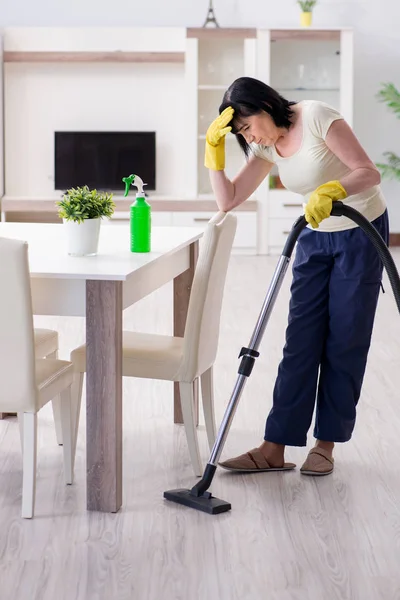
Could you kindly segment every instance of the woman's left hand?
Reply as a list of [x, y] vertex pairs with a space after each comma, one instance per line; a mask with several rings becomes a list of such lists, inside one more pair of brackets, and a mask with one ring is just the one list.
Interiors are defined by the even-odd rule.
[[305, 217], [308, 223], [314, 228], [318, 228], [321, 221], [327, 218], [331, 215], [333, 201], [343, 200], [348, 196], [346, 191], [339, 181], [330, 181], [318, 187], [311, 195], [305, 207]]

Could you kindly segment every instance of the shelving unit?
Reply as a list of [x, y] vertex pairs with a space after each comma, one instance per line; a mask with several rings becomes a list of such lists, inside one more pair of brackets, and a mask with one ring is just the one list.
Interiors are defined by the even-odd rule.
[[[351, 126], [353, 119], [353, 30], [347, 29], [317, 30], [313, 28], [305, 30], [259, 30], [258, 35], [258, 54], [257, 77], [270, 85], [289, 100], [297, 101], [306, 100], [317, 100], [327, 103], [339, 110]], [[303, 198], [284, 189], [271, 189], [272, 176], [277, 175], [278, 171], [275, 167], [271, 173], [271, 177], [261, 184], [257, 191], [259, 232], [258, 253], [280, 253], [294, 221], [303, 211]]]
[[[353, 50], [352, 31], [337, 29], [321, 30], [311, 28], [307, 29], [255, 30], [240, 29], [232, 30], [188, 30], [186, 54], [188, 151], [187, 160], [188, 189], [194, 197], [211, 195], [211, 187], [208, 173], [204, 166], [204, 150], [205, 136], [208, 126], [217, 115], [225, 91], [234, 80], [241, 76], [252, 76], [260, 79], [273, 87], [290, 100], [299, 101], [306, 99], [320, 100], [338, 108], [350, 124], [352, 123], [353, 85]], [[252, 215], [254, 226], [248, 233], [250, 249], [263, 254], [280, 252], [294, 220], [303, 211], [303, 198], [284, 189], [270, 189], [269, 177], [256, 191], [257, 215]], [[234, 136], [226, 136], [226, 173], [231, 179], [246, 162]], [[245, 219], [241, 212], [238, 219]]]
[[27, 51], [12, 51], [4, 53], [4, 63], [88, 63], [92, 62], [113, 63], [180, 63], [184, 62], [185, 57], [183, 52], [125, 52], [121, 51], [105, 52], [91, 52], [87, 51], [81, 52], [77, 52]]
[[[208, 171], [204, 165], [205, 136], [209, 125], [218, 115], [224, 93], [232, 82], [238, 77], [246, 75], [255, 77], [257, 48], [257, 30], [239, 29], [228, 30], [220, 29], [208, 30], [206, 29], [188, 30], [186, 54], [187, 102], [187, 122], [189, 150], [186, 158], [188, 170], [188, 188], [194, 197], [213, 197]], [[246, 203], [243, 211], [238, 212], [238, 232], [235, 242], [235, 248], [240, 247], [244, 251], [255, 253], [257, 246], [257, 214], [250, 207], [246, 213]], [[232, 178], [238, 172], [245, 162], [243, 154], [234, 136], [226, 136], [226, 174]]]

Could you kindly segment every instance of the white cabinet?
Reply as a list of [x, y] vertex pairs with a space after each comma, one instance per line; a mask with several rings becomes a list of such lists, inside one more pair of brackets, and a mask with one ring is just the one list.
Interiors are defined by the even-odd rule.
[[[257, 38], [255, 29], [188, 29], [186, 56], [187, 110], [186, 117], [188, 136], [188, 144], [186, 158], [187, 188], [189, 196], [205, 198], [210, 197], [212, 193], [208, 170], [204, 166], [205, 135], [209, 125], [218, 115], [225, 91], [236, 78], [243, 76], [255, 76], [256, 72]], [[233, 177], [243, 165], [245, 161], [244, 156], [234, 136], [226, 136], [226, 172], [228, 177]]]
[[[186, 187], [188, 198], [213, 199], [212, 191], [208, 171], [204, 165], [205, 137], [209, 125], [218, 115], [225, 91], [234, 80], [241, 76], [256, 76], [257, 34], [256, 29], [188, 29], [185, 70], [187, 95], [186, 116], [187, 144], [185, 160]], [[258, 245], [257, 238], [258, 229], [256, 212], [240, 212], [235, 213], [238, 219], [238, 226], [234, 244], [234, 251], [256, 254]], [[233, 178], [246, 161], [234, 135], [226, 137], [226, 172], [228, 177]], [[173, 212], [173, 224], [178, 225], [204, 225], [214, 213], [198, 212]]]
[[[237, 228], [233, 247], [235, 252], [242, 253], [248, 253], [255, 254], [257, 243], [257, 217], [255, 212], [234, 212], [237, 219]], [[215, 213], [206, 213], [188, 212], [173, 212], [173, 226], [188, 226], [205, 227], [207, 223]]]
[[[172, 226], [172, 213], [167, 211], [152, 211], [151, 220], [152, 218], [152, 225], [156, 227], [168, 226]], [[129, 211], [124, 212], [120, 211], [114, 213], [113, 217], [110, 219], [109, 223], [115, 226], [122, 225], [120, 224], [126, 225], [130, 220], [130, 215]]]
[[[205, 228], [207, 223], [216, 214], [217, 210], [208, 212], [202, 211], [152, 211], [152, 223], [153, 227], [174, 226]], [[257, 217], [256, 212], [239, 211], [241, 212], [235, 212], [237, 219], [237, 229], [233, 246], [234, 252], [249, 254], [256, 254], [257, 242]], [[113, 218], [106, 222], [113, 226], [127, 225], [129, 222], [129, 212], [124, 212], [120, 211], [115, 213]]]
[[282, 189], [283, 190], [270, 190], [268, 196], [268, 215], [269, 219], [289, 218], [296, 219], [303, 211], [303, 203], [304, 201], [302, 196]]
[[[337, 29], [319, 30], [311, 28], [307, 29], [258, 30], [257, 35], [258, 58], [257, 65], [257, 78], [264, 81], [279, 92], [288, 100], [299, 101], [306, 99], [326, 102], [339, 110], [351, 126], [353, 119], [353, 34], [351, 29]], [[278, 172], [274, 167], [270, 176], [257, 190], [259, 229], [259, 253], [279, 253], [296, 218], [303, 212], [301, 196], [280, 188]]]
[[[188, 143], [185, 161], [188, 197], [203, 198], [210, 197], [212, 191], [207, 170], [204, 166], [204, 152], [205, 136], [208, 126], [217, 115], [225, 91], [234, 80], [241, 76], [253, 76], [273, 87], [289, 100], [299, 101], [305, 99], [321, 100], [338, 108], [351, 126], [353, 118], [353, 34], [351, 29], [334, 28], [321, 30], [313, 28], [273, 29], [202, 29], [187, 29], [186, 63], [185, 67], [187, 96], [186, 126]], [[252, 224], [256, 218], [257, 240], [243, 238], [243, 247], [254, 248], [261, 254], [280, 252], [293, 222], [303, 211], [301, 197], [278, 187], [277, 170], [256, 189], [257, 214], [249, 216]], [[231, 178], [239, 171], [245, 161], [234, 136], [226, 136], [226, 174]], [[243, 236], [253, 235], [253, 228], [243, 228]], [[196, 218], [205, 218], [199, 213]]]

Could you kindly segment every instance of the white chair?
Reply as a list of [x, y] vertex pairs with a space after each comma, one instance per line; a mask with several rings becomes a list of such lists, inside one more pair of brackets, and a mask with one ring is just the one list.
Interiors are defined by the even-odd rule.
[[34, 328], [34, 336], [35, 354], [36, 358], [57, 358], [58, 350], [59, 347], [58, 332], [54, 330], [39, 328]]
[[[58, 349], [59, 347], [58, 332], [54, 330], [40, 328], [34, 329], [35, 358], [58, 358]], [[59, 397], [52, 400], [53, 406], [53, 411], [56, 429], [57, 444], [62, 444], [61, 426], [60, 407]], [[0, 420], [4, 418], [7, 415], [15, 416], [15, 413], [0, 413]]]
[[9, 239], [0, 238], [0, 279], [2, 286], [0, 298], [0, 411], [17, 413], [20, 426], [23, 463], [22, 517], [30, 519], [34, 515], [37, 451], [37, 412], [52, 399], [60, 395], [65, 479], [67, 484], [71, 484], [73, 479], [73, 427], [71, 421], [71, 398], [70, 391], [74, 376], [72, 363], [50, 358], [36, 360], [28, 258], [28, 248], [25, 242]]
[[[57, 359], [59, 346], [58, 332], [54, 330], [39, 328], [34, 329], [35, 358], [44, 358]], [[56, 432], [56, 437], [58, 445], [62, 445], [61, 414], [61, 410], [60, 397], [52, 398], [52, 406]]]
[[[184, 337], [179, 337], [123, 331], [123, 375], [130, 377], [157, 379], [179, 382], [183, 418], [192, 465], [196, 475], [200, 476], [203, 470], [198, 444], [193, 389], [193, 381], [200, 376], [203, 405], [207, 435], [210, 448], [214, 445], [216, 433], [213, 396], [213, 365], [216, 357], [219, 337], [220, 317], [226, 275], [237, 223], [236, 217], [232, 214], [218, 213], [210, 221], [203, 236], [191, 292]], [[83, 380], [83, 375], [86, 370], [86, 346], [82, 345], [71, 353], [71, 359], [77, 374], [73, 393], [79, 395], [76, 400], [77, 410], [76, 422], [78, 424]]]

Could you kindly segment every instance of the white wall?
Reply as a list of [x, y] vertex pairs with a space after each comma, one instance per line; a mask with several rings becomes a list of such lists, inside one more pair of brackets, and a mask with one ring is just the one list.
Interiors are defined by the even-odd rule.
[[[54, 131], [72, 130], [95, 131], [156, 131], [157, 154], [156, 159], [157, 194], [174, 195], [185, 195], [185, 183], [182, 174], [182, 149], [184, 145], [184, 130], [178, 126], [184, 111], [184, 86], [183, 65], [162, 65], [118, 64], [6, 64], [5, 73], [6, 88], [5, 101], [5, 116], [6, 128], [5, 143], [7, 156], [5, 174], [7, 196], [46, 198], [59, 197], [60, 193], [54, 191]], [[124, 187], [121, 181], [121, 194]]]
[[[328, 26], [352, 26], [355, 31], [355, 96], [354, 129], [373, 160], [378, 161], [385, 150], [390, 149], [400, 153], [400, 124], [383, 105], [377, 103], [375, 95], [381, 81], [392, 81], [400, 85], [400, 45], [399, 41], [400, 7], [398, 0], [356, 0], [320, 0], [314, 12], [314, 24], [319, 27]], [[101, 26], [202, 26], [209, 0], [112, 0], [34, 0], [4, 0], [0, 4], [0, 22], [3, 27], [28, 25], [37, 26], [65, 26], [74, 25]], [[265, 27], [297, 25], [299, 9], [294, 0], [214, 0], [216, 13], [221, 26], [252, 26]], [[384, 189], [390, 206], [392, 229], [400, 232], [400, 183], [384, 183]]]

